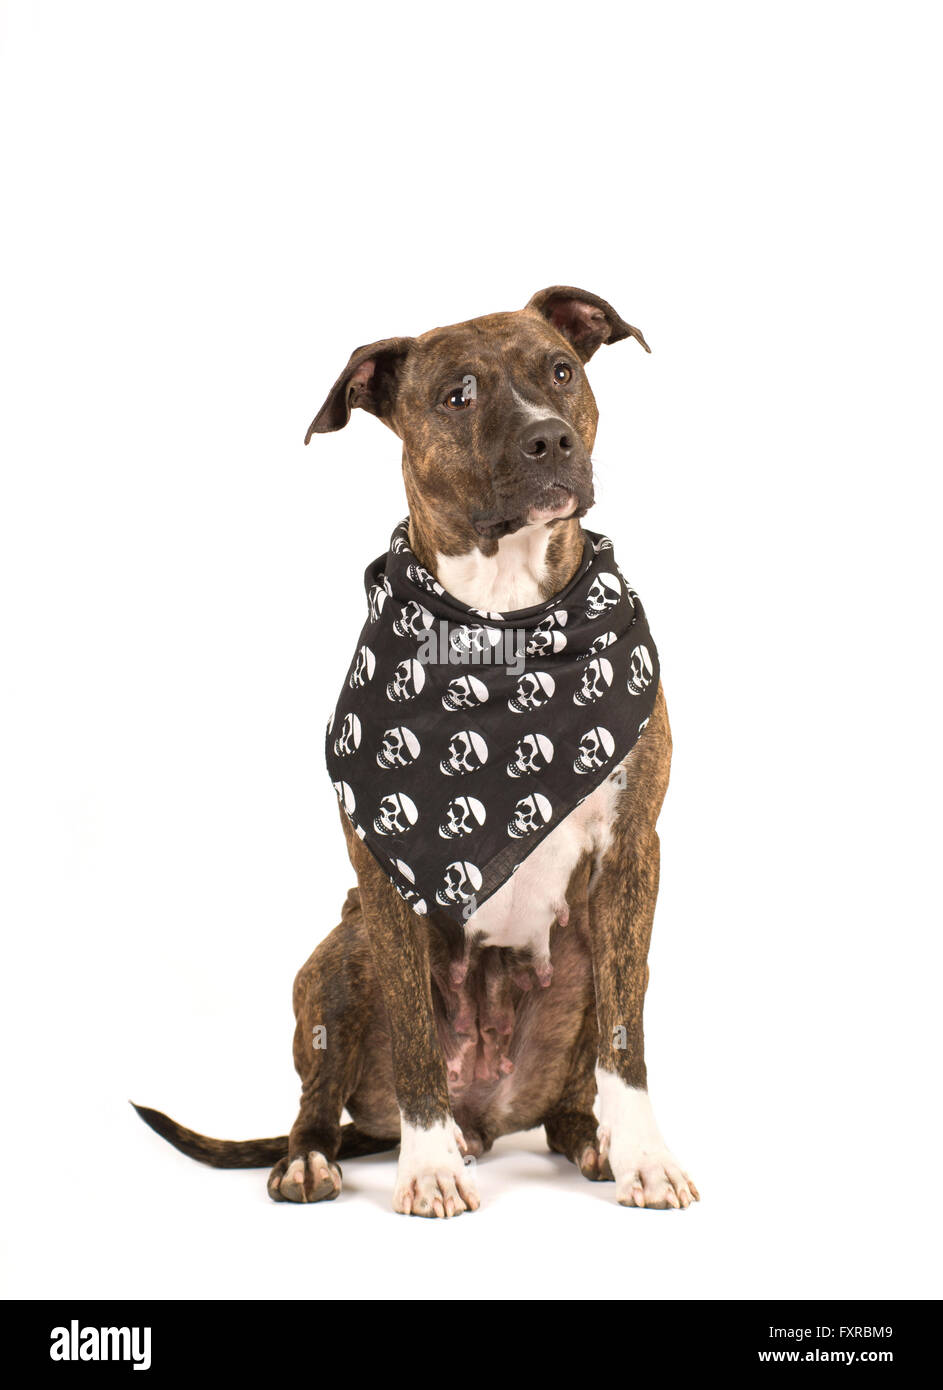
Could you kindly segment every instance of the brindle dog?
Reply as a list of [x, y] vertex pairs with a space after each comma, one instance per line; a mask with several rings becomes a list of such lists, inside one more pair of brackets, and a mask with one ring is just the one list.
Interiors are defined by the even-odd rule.
[[[406, 1215], [449, 1216], [477, 1208], [480, 1198], [464, 1155], [481, 1155], [502, 1135], [544, 1125], [548, 1144], [593, 1180], [614, 1178], [620, 1204], [686, 1208], [699, 1193], [658, 1132], [647, 1094], [642, 1017], [659, 869], [658, 816], [668, 782], [672, 739], [661, 689], [649, 725], [621, 767], [537, 847], [507, 884], [469, 918], [464, 931], [437, 910], [418, 918], [341, 815], [355, 876], [337, 927], [319, 945], [294, 980], [294, 1061], [303, 1083], [299, 1115], [288, 1137], [242, 1142], [212, 1140], [185, 1129], [158, 1112], [139, 1107], [141, 1116], [181, 1151], [216, 1166], [273, 1166], [267, 1185], [273, 1200], [305, 1203], [335, 1198], [342, 1188], [338, 1159], [401, 1146], [393, 1207]], [[592, 452], [599, 413], [583, 367], [600, 345], [643, 336], [595, 294], [559, 285], [536, 294], [524, 309], [358, 348], [337, 380], [305, 436], [341, 429], [357, 406], [375, 415], [400, 437], [413, 552], [449, 592], [476, 609], [510, 612], [543, 602], [567, 586], [582, 556], [581, 518], [593, 503]], [[354, 1123], [340, 1124], [345, 1106]]]

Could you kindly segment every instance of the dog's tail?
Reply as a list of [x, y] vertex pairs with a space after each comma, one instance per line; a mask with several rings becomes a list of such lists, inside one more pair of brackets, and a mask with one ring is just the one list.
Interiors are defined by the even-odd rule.
[[[178, 1150], [196, 1160], [218, 1168], [243, 1169], [270, 1166], [287, 1155], [289, 1139], [287, 1135], [269, 1138], [242, 1141], [220, 1140], [208, 1137], [183, 1127], [162, 1112], [130, 1102], [142, 1120]], [[336, 1158], [340, 1160], [389, 1151], [397, 1147], [400, 1138], [381, 1138], [366, 1134], [352, 1123], [341, 1126], [341, 1146]]]

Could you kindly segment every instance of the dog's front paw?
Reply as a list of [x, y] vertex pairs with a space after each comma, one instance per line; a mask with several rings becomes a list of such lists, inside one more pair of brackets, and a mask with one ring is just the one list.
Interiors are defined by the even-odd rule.
[[[700, 1198], [696, 1186], [667, 1148], [652, 1152], [639, 1151], [622, 1155], [616, 1174], [616, 1198], [621, 1205], [655, 1209], [686, 1208]], [[606, 1153], [606, 1144], [604, 1136], [600, 1146], [601, 1152]]]
[[666, 1146], [656, 1124], [647, 1092], [639, 1088], [629, 1087], [613, 1074], [597, 1069], [597, 1082], [600, 1104], [600, 1124], [597, 1132], [600, 1158], [608, 1161], [616, 1182], [616, 1199], [622, 1205], [642, 1208], [665, 1209], [686, 1208], [700, 1199], [697, 1187]]
[[272, 1169], [267, 1184], [268, 1193], [274, 1201], [287, 1201], [299, 1203], [310, 1203], [333, 1199], [341, 1192], [342, 1178], [339, 1166], [329, 1161], [320, 1152], [311, 1151], [305, 1155], [282, 1159]]
[[463, 1163], [462, 1151], [465, 1147], [460, 1130], [454, 1122], [438, 1123], [427, 1129], [414, 1127], [403, 1120], [401, 1146], [393, 1201], [394, 1210], [402, 1214], [429, 1217], [449, 1217], [478, 1209], [479, 1197], [469, 1168]]

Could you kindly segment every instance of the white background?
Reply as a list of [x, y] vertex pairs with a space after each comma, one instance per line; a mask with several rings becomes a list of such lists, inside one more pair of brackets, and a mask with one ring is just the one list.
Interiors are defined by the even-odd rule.
[[[939, 651], [940, 113], [938, 7], [918, 4], [427, 4], [38, 3], [2, 5], [2, 565], [3, 1189], [7, 1292], [13, 1296], [730, 1298], [939, 1296]], [[503, 1141], [478, 1167], [482, 1211], [445, 1224], [392, 1214], [393, 1157], [347, 1163], [341, 1199], [308, 1209], [269, 1203], [262, 1172], [218, 1173], [183, 1159], [141, 1125], [126, 1103], [133, 1096], [215, 1136], [285, 1133], [296, 1113], [290, 998], [293, 972], [334, 923], [350, 879], [321, 737], [363, 616], [362, 573], [405, 510], [396, 439], [368, 415], [303, 449], [304, 430], [355, 345], [522, 304], [553, 282], [601, 293], [649, 339], [599, 351], [589, 370], [601, 413], [593, 528], [608, 532], [653, 621], [676, 740], [646, 1019], [650, 1083], [662, 1127], [704, 1194], [689, 1213], [630, 1212], [545, 1149], [540, 1133]]]

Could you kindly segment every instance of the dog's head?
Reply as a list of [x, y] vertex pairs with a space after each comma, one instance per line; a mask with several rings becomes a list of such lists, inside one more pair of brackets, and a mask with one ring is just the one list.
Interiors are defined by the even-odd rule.
[[640, 331], [624, 321], [608, 303], [592, 293], [558, 285], [538, 292], [522, 310], [485, 316], [409, 338], [387, 339], [356, 349], [305, 435], [342, 429], [357, 406], [379, 417], [403, 442], [403, 467], [410, 512], [436, 537], [436, 548], [443, 554], [466, 553], [473, 544], [490, 553], [502, 537], [530, 523], [582, 516], [593, 503], [592, 452], [599, 412], [583, 367], [600, 345], [634, 337], [650, 352]]

